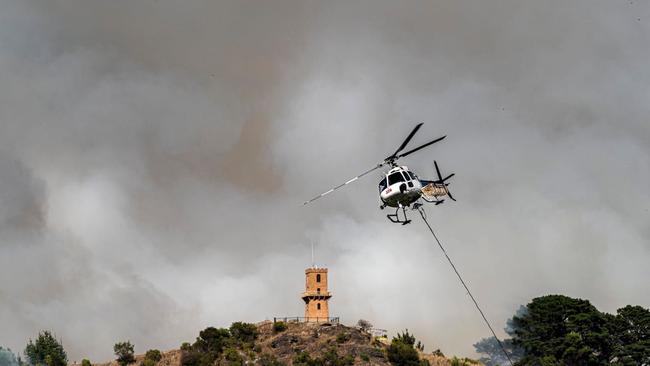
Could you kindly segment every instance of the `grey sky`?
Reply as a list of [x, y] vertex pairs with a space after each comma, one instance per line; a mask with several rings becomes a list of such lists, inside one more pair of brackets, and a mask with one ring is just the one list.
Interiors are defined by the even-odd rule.
[[429, 218], [491, 320], [500, 329], [521, 303], [551, 292], [590, 299], [599, 309], [610, 311], [627, 304], [650, 306], [650, 193], [650, 47], [650, 4], [639, 1], [325, 1], [176, 1], [0, 0], [0, 344], [19, 351], [40, 329], [51, 329], [62, 338], [72, 360], [108, 361], [115, 341], [131, 339], [140, 353], [149, 348], [170, 349], [193, 339], [201, 328], [302, 313], [303, 268], [309, 264], [309, 240], [317, 242], [317, 262], [330, 266], [333, 314], [352, 324], [361, 317], [393, 332], [409, 327], [430, 349], [471, 356], [473, 342], [489, 334], [421, 222], [405, 227], [390, 226], [378, 206], [376, 174], [305, 208], [300, 202], [369, 168], [395, 149], [417, 121], [425, 123], [412, 145], [447, 133], [447, 140], [402, 161], [422, 176], [432, 178], [434, 157], [445, 171], [456, 173], [451, 187], [458, 202], [428, 208]]

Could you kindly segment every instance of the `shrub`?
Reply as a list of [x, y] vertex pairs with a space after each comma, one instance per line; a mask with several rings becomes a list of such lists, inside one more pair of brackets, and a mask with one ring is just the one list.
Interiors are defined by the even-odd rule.
[[412, 345], [403, 342], [399, 340], [393, 339], [390, 346], [388, 348], [388, 359], [391, 364], [399, 366], [416, 366], [420, 365], [418, 353]]
[[145, 359], [147, 360], [151, 360], [155, 362], [159, 362], [162, 358], [162, 356], [161, 352], [157, 349], [150, 349], [152, 350], [148, 350], [145, 354]]
[[253, 343], [257, 338], [259, 334], [257, 327], [253, 324], [241, 322], [236, 322], [231, 325], [230, 329], [230, 333], [233, 338], [241, 342], [246, 343]]
[[285, 366], [285, 364], [277, 360], [275, 356], [271, 354], [265, 353], [260, 357], [259, 364], [262, 366]]
[[351, 337], [349, 333], [345, 332], [341, 332], [343, 333], [339, 333], [336, 338], [337, 343], [344, 343], [350, 340]]
[[83, 359], [81, 363], [81, 366], [92, 366], [90, 361], [87, 359]]
[[293, 363], [296, 364], [306, 364], [311, 358], [307, 352], [301, 351], [294, 356]]
[[114, 354], [118, 357], [116, 359], [121, 366], [125, 366], [131, 363], [135, 362], [134, 353], [134, 345], [129, 341], [124, 342], [119, 342], [114, 345]]
[[243, 365], [243, 359], [239, 353], [237, 349], [230, 347], [225, 349], [224, 350], [224, 357], [227, 362], [228, 365], [236, 366], [240, 366]]
[[466, 364], [460, 360], [460, 359], [455, 356], [451, 359], [451, 366], [463, 366]]
[[331, 347], [323, 356], [322, 360], [320, 359], [316, 359], [321, 362], [319, 364], [323, 365], [340, 366], [350, 366], [354, 364], [354, 356], [350, 355], [347, 355], [343, 357], [339, 356], [335, 347]]
[[358, 320], [357, 325], [362, 331], [367, 331], [371, 329], [372, 329], [373, 325], [368, 321], [363, 319], [359, 319], [361, 320]]
[[[416, 347], [416, 338], [406, 330], [404, 333], [400, 334], [393, 338], [387, 352], [389, 361], [394, 365], [401, 366], [416, 366], [427, 365], [428, 361], [419, 359], [419, 355]], [[422, 344], [418, 342], [417, 347], [423, 348]]]
[[199, 336], [196, 341], [192, 346], [192, 350], [207, 353], [212, 353], [221, 354], [225, 346], [229, 344], [231, 336], [228, 329], [209, 327], [199, 333]]
[[404, 333], [400, 334], [398, 334], [396, 338], [393, 339], [408, 345], [413, 346], [415, 345], [415, 341], [416, 341], [415, 337], [408, 332], [407, 328]]
[[366, 362], [368, 362], [370, 359], [369, 355], [365, 353], [364, 353], [360, 354], [361, 361], [362, 360]]
[[277, 321], [279, 322], [274, 322], [273, 327], [274, 334], [275, 333], [279, 333], [285, 331], [288, 327], [287, 323], [282, 321]]
[[63, 366], [67, 366], [67, 356], [63, 347], [49, 331], [42, 331], [34, 342], [30, 339], [24, 351], [28, 361], [32, 365]]

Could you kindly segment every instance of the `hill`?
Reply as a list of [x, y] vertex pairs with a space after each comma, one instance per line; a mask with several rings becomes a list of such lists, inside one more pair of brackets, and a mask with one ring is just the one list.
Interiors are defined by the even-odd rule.
[[[338, 324], [286, 323], [286, 329], [279, 331], [274, 329], [273, 322], [267, 321], [256, 324], [258, 335], [253, 344], [238, 348], [230, 354], [226, 349], [216, 362], [221, 365], [262, 365], [266, 366], [299, 365], [391, 365], [388, 359], [389, 340], [384, 337], [374, 337], [368, 332], [357, 328]], [[439, 352], [435, 354], [425, 353], [418, 350], [419, 358], [432, 366], [480, 365], [477, 361], [452, 359], [447, 358]], [[154, 366], [182, 366], [187, 363], [188, 350], [172, 350], [162, 353], [162, 359]], [[144, 355], [139, 355], [131, 366], [142, 366]], [[102, 364], [95, 364], [95, 366], [119, 366], [116, 361]]]

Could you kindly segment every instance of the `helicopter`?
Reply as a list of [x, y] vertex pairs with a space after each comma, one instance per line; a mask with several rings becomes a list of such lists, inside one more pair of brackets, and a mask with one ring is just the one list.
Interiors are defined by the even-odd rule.
[[[395, 152], [387, 157], [374, 167], [347, 181], [324, 192], [302, 204], [306, 205], [347, 185], [372, 172], [385, 166], [390, 166], [389, 170], [383, 173], [383, 176], [378, 185], [381, 211], [387, 207], [395, 208], [395, 213], [386, 215], [391, 222], [405, 225], [411, 222], [406, 213], [406, 208], [418, 209], [423, 205], [420, 200], [438, 205], [444, 202], [443, 196], [448, 196], [451, 200], [456, 201], [449, 190], [447, 180], [454, 176], [454, 172], [443, 178], [435, 159], [434, 164], [438, 178], [437, 180], [429, 180], [421, 179], [406, 166], [397, 165], [396, 160], [409, 155], [444, 139], [446, 135], [436, 139], [400, 154], [424, 123], [418, 123]], [[398, 215], [401, 210], [403, 219]]]

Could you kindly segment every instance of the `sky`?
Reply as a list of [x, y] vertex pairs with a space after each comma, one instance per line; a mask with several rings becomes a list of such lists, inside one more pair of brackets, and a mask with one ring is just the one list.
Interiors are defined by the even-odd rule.
[[416, 123], [425, 123], [410, 146], [447, 134], [447, 139], [400, 161], [424, 178], [434, 178], [434, 158], [445, 174], [453, 172], [451, 190], [458, 201], [425, 207], [431, 224], [495, 328], [501, 330], [520, 305], [549, 293], [589, 299], [600, 310], [611, 312], [630, 303], [650, 308], [650, 191], [650, 3], [639, 1], [366, 1], [50, 0], [0, 0], [0, 345], [18, 351], [41, 330], [51, 330], [62, 340], [70, 360], [110, 361], [114, 342], [131, 340], [140, 354], [151, 348], [172, 349], [195, 338], [204, 327], [303, 315], [304, 269], [311, 264], [310, 243], [315, 243], [316, 264], [330, 268], [331, 314], [350, 326], [362, 317], [393, 335], [407, 328], [431, 350], [439, 348], [447, 354], [473, 355], [472, 344], [490, 333], [417, 214], [410, 226], [391, 225], [378, 208], [378, 172], [305, 207], [301, 202], [368, 169], [393, 152]]

